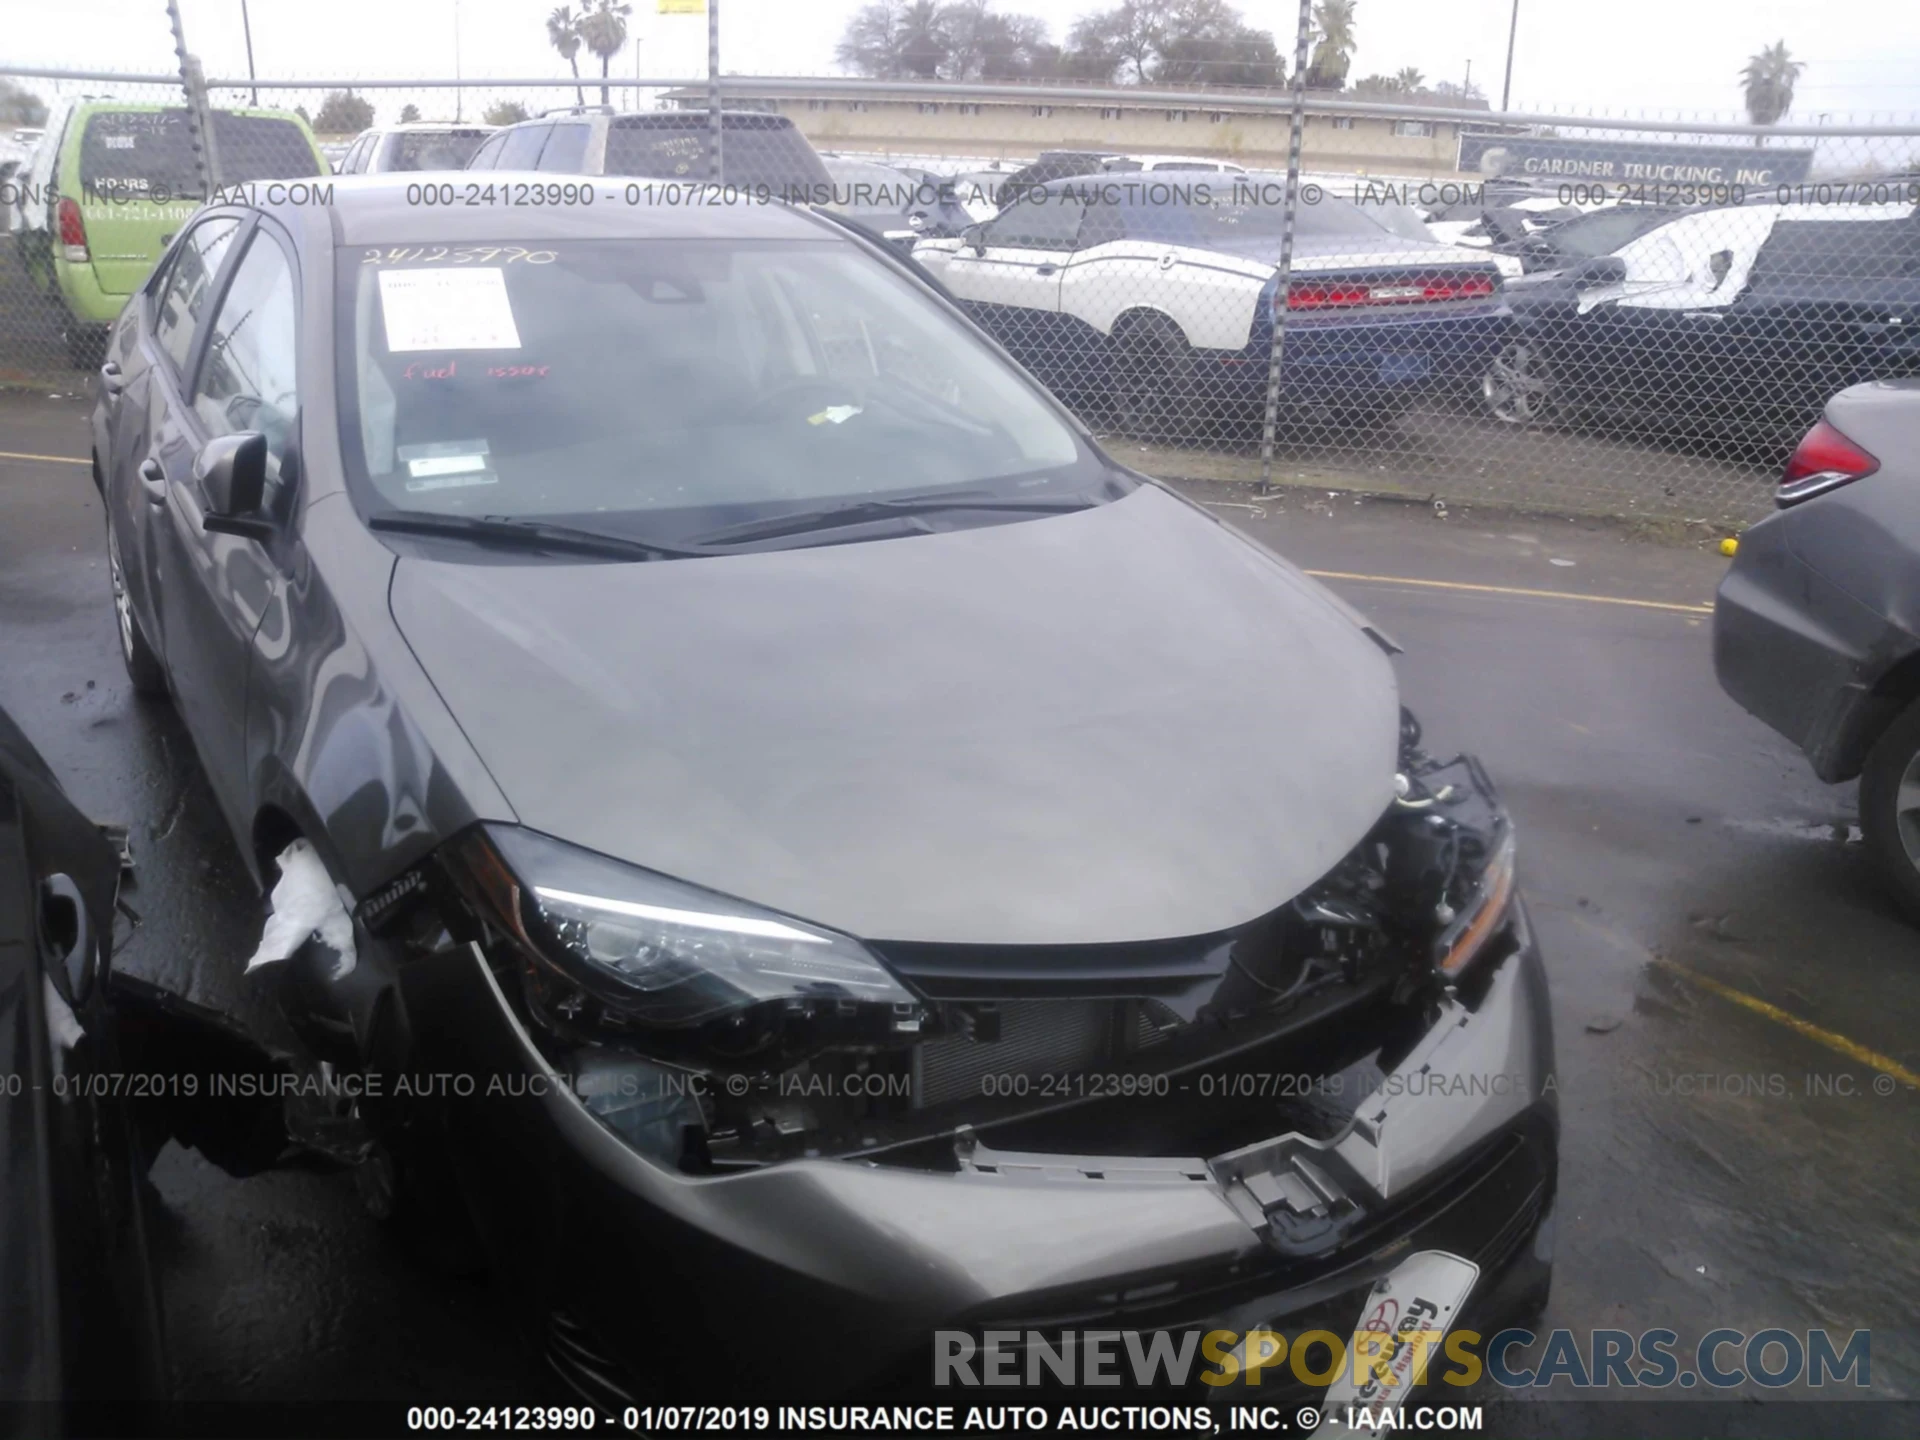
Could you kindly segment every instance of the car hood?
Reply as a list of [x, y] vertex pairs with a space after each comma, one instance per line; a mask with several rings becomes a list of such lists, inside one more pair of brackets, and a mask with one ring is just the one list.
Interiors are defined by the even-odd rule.
[[1352, 613], [1296, 570], [1169, 492], [1146, 486], [1087, 512], [898, 539], [654, 563], [499, 565], [402, 558], [390, 592], [393, 617], [523, 825], [605, 854], [868, 939], [973, 944], [1082, 944], [1194, 935], [1225, 929], [1276, 907], [1330, 870], [1388, 806], [1397, 753], [1398, 705], [1392, 666]]

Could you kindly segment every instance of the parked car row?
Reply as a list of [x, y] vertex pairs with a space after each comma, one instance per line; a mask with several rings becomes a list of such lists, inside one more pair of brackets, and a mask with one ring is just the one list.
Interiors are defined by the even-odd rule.
[[[1357, 206], [1340, 198], [1360, 177], [1315, 177], [1296, 217], [1280, 397], [1288, 414], [1389, 415], [1433, 394], [1471, 399], [1496, 421], [1520, 426], [1568, 419], [1617, 433], [1679, 430], [1782, 450], [1800, 436], [1829, 395], [1857, 381], [1920, 372], [1920, 229], [1911, 206], [1561, 206], [1558, 196], [1495, 182], [1475, 199], [1425, 215], [1393, 199]], [[785, 116], [726, 110], [716, 135], [705, 110], [626, 112], [584, 105], [503, 128], [418, 123], [365, 131], [340, 158], [341, 173], [505, 169], [671, 181], [720, 183], [814, 205], [914, 255], [1024, 363], [1077, 405], [1098, 404], [1119, 423], [1204, 441], [1264, 399], [1283, 231], [1284, 178], [1204, 157], [1053, 150], [1014, 170], [946, 178], [910, 165], [819, 154]], [[29, 276], [57, 298], [74, 360], [95, 363], [103, 327], [196, 202], [200, 171], [181, 109], [85, 100], [56, 115], [34, 157], [15, 227]], [[214, 163], [225, 180], [318, 175], [325, 165], [298, 115], [251, 110], [215, 112]]]

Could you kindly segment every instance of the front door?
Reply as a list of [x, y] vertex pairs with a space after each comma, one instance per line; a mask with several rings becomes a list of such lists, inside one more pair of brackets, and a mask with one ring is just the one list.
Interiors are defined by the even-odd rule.
[[[1056, 381], [1076, 363], [1064, 334], [1060, 305], [1062, 269], [1074, 249], [1084, 206], [1077, 196], [1042, 190], [1023, 198], [983, 228], [981, 251], [963, 244], [952, 256], [942, 276], [950, 291], [1015, 357], [1049, 381]], [[1087, 358], [1081, 354], [1076, 362], [1084, 367]]]
[[267, 510], [286, 514], [282, 466], [287, 466], [299, 414], [296, 383], [296, 293], [292, 264], [270, 226], [256, 225], [226, 283], [206, 335], [196, 349], [191, 378], [168, 397], [183, 404], [178, 425], [182, 440], [166, 456], [166, 522], [159, 527], [163, 582], [163, 649], [178, 701], [215, 790], [231, 817], [242, 821], [249, 786], [245, 758], [246, 686], [254, 633], [284, 582], [268, 544], [245, 537], [210, 533], [203, 527], [207, 499], [194, 472], [194, 458], [209, 440], [224, 435], [257, 431], [267, 438]]

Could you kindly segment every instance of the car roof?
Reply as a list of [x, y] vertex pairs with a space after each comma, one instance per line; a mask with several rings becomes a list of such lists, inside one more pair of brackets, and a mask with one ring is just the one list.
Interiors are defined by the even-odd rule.
[[482, 122], [446, 121], [420, 121], [416, 122], [403, 122], [385, 126], [370, 127], [371, 131], [382, 133], [428, 133], [471, 132], [489, 134], [502, 127], [495, 126]]
[[[294, 191], [324, 186], [332, 192], [330, 204], [313, 204], [295, 192], [280, 202], [255, 205], [311, 244], [329, 243], [314, 231], [323, 227], [336, 245], [513, 243], [601, 239], [692, 239], [797, 240], [839, 238], [839, 234], [804, 210], [778, 202], [760, 203], [746, 198], [696, 206], [670, 203], [670, 197], [653, 195], [645, 186], [627, 186], [600, 177], [560, 176], [550, 172], [486, 171], [484, 190], [594, 184], [602, 190], [597, 204], [550, 206], [499, 204], [436, 206], [409, 203], [410, 189], [416, 199], [429, 171], [329, 177], [289, 186]], [[267, 196], [269, 182], [259, 182], [257, 194]]]

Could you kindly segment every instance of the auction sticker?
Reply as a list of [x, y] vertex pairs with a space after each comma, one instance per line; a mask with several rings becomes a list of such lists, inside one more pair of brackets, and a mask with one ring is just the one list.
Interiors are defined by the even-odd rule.
[[504, 270], [498, 267], [385, 269], [378, 272], [388, 352], [519, 349], [521, 344], [505, 284]]

